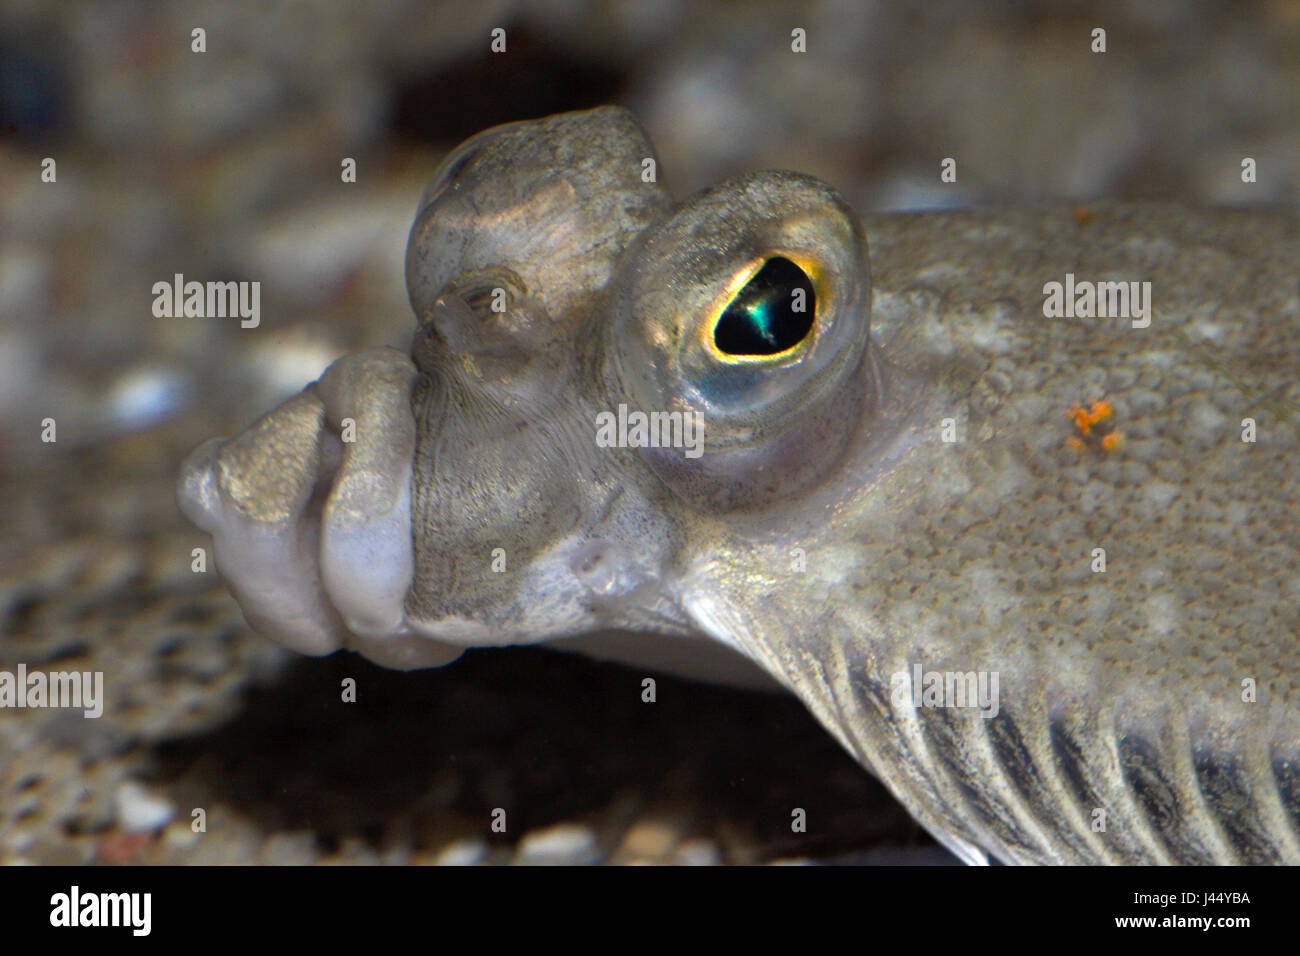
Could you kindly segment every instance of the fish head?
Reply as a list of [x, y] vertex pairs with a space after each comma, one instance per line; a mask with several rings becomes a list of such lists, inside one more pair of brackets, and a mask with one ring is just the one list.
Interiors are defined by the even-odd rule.
[[746, 173], [676, 204], [658, 180], [653, 150], [631, 113], [611, 107], [496, 127], [466, 141], [446, 158], [421, 198], [406, 252], [407, 289], [419, 325], [408, 354], [385, 347], [342, 357], [305, 389], [234, 438], [202, 445], [183, 466], [178, 496], [186, 516], [214, 537], [216, 562], [254, 628], [306, 654], [324, 654], [345, 646], [392, 667], [440, 666], [469, 646], [529, 643], [606, 628], [681, 634], [697, 631], [676, 600], [675, 581], [694, 556], [684, 553], [693, 524], [733, 512], [760, 509], [818, 482], [838, 456], [871, 392], [867, 356], [870, 279], [862, 227], [839, 194], [814, 178], [789, 172]]

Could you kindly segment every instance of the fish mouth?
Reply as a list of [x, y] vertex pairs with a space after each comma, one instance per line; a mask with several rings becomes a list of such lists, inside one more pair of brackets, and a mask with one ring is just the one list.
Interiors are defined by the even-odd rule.
[[412, 633], [406, 622], [405, 600], [413, 579], [414, 559], [411, 526], [411, 477], [415, 445], [415, 424], [409, 397], [417, 371], [405, 353], [384, 347], [340, 358], [314, 383], [230, 440], [212, 440], [197, 448], [183, 463], [176, 491], [180, 509], [193, 524], [212, 535], [215, 563], [254, 629], [303, 654], [321, 656], [345, 647], [387, 666], [402, 669], [439, 666], [457, 658], [463, 649]]

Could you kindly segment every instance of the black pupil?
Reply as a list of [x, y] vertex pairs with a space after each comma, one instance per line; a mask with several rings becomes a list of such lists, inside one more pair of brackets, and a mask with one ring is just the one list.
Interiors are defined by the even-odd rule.
[[774, 257], [769, 259], [728, 305], [714, 328], [714, 342], [722, 353], [734, 355], [771, 355], [786, 351], [801, 342], [811, 330], [816, 313], [814, 292], [808, 276], [793, 262], [783, 257]]

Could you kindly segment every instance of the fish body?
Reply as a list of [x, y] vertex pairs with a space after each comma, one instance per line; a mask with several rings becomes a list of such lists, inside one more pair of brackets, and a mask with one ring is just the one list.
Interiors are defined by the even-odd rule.
[[605, 108], [487, 130], [450, 154], [422, 197], [408, 247], [407, 282], [419, 327], [409, 354], [386, 348], [341, 358], [313, 385], [230, 441], [206, 443], [181, 469], [181, 508], [215, 538], [217, 562], [253, 626], [309, 654], [349, 648], [395, 668], [445, 665], [466, 647], [556, 641], [636, 659], [648, 642], [678, 656], [707, 645], [735, 652], [789, 690], [946, 845], [971, 862], [1300, 862], [1300, 468], [1300, 221], [1292, 211], [1200, 210], [1160, 202], [858, 217], [831, 187], [796, 172], [747, 173], [677, 203], [653, 175], [653, 149], [627, 111]]

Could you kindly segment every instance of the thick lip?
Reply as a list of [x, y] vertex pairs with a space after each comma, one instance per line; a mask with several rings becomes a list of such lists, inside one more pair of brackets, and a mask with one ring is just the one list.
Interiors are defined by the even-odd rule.
[[382, 628], [346, 620], [336, 602], [337, 587], [329, 587], [316, 556], [322, 552], [321, 537], [324, 496], [316, 493], [300, 514], [283, 522], [263, 525], [242, 514], [221, 490], [219, 455], [224, 441], [215, 438], [194, 450], [183, 463], [177, 490], [179, 508], [191, 522], [214, 537], [215, 562], [253, 629], [302, 654], [321, 657], [346, 647], [385, 667], [404, 670], [441, 666], [456, 660], [466, 647], [438, 639], [438, 635], [412, 632], [399, 603], [397, 618]]
[[328, 654], [344, 645], [344, 627], [338, 612], [324, 594], [315, 557], [320, 522], [302, 521], [302, 515], [276, 522], [259, 522], [242, 513], [222, 489], [220, 454], [224, 442], [214, 439], [195, 450], [183, 464], [177, 494], [180, 509], [195, 525], [212, 535], [215, 564], [235, 596], [252, 628], [301, 653], [316, 656]]
[[[413, 580], [414, 557], [411, 530], [411, 481], [415, 443], [415, 427], [409, 392], [416, 373], [409, 357], [393, 349], [376, 349], [341, 358], [316, 382], [230, 441], [213, 440], [196, 449], [183, 464], [177, 487], [178, 505], [191, 522], [212, 535], [216, 565], [255, 629], [305, 654], [319, 655], [363, 643], [368, 657], [392, 658], [397, 666], [430, 666], [404, 663], [418, 656], [418, 646], [398, 647], [411, 634], [405, 619], [405, 598]], [[387, 651], [375, 642], [395, 642]], [[432, 656], [445, 663], [446, 650]]]

